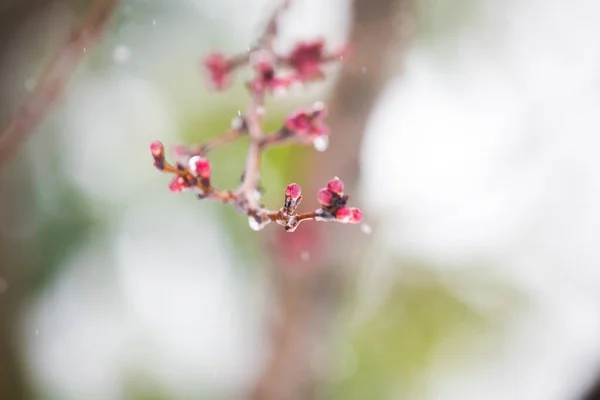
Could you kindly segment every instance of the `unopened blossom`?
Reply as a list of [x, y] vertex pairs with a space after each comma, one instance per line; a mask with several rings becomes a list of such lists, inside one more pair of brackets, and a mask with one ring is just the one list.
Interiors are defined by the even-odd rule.
[[357, 208], [352, 208], [352, 212], [351, 223], [359, 223], [361, 222], [363, 218], [363, 214], [361, 210]]
[[208, 80], [211, 87], [217, 90], [222, 90], [227, 87], [231, 80], [229, 62], [225, 56], [219, 53], [213, 53], [206, 57], [203, 63], [208, 76]]
[[301, 42], [297, 44], [288, 57], [286, 61], [295, 71], [299, 79], [303, 81], [308, 81], [323, 78], [324, 74], [322, 67], [324, 59], [324, 44], [323, 40], [318, 40], [313, 42]]
[[288, 196], [293, 199], [296, 200], [301, 196], [301, 188], [297, 183], [293, 183], [287, 186], [285, 193], [287, 197]]
[[330, 191], [339, 195], [342, 195], [344, 190], [344, 186], [343, 181], [336, 177], [335, 178], [329, 181], [327, 187]]
[[181, 176], [176, 176], [169, 184], [169, 190], [174, 193], [183, 191], [183, 190], [191, 187], [191, 185], [187, 179]]
[[301, 136], [305, 136], [313, 138], [328, 135], [329, 130], [324, 121], [326, 114], [325, 110], [319, 102], [315, 107], [308, 109], [298, 111], [288, 116], [285, 122], [285, 128], [294, 133]]
[[154, 158], [160, 158], [164, 157], [164, 145], [159, 141], [153, 141], [150, 146], [151, 153]]
[[286, 188], [285, 193], [285, 198], [284, 207], [287, 209], [292, 209], [298, 206], [302, 199], [301, 191], [301, 187], [296, 183], [292, 183]]
[[357, 208], [346, 207], [342, 207], [336, 211], [335, 216], [338, 221], [344, 223], [354, 223], [354, 224], [362, 222], [362, 212]]
[[211, 175], [211, 166], [209, 161], [203, 157], [195, 156], [189, 160], [190, 169], [196, 173], [198, 177], [205, 179], [209, 179]]
[[152, 155], [154, 159], [154, 165], [157, 169], [162, 170], [163, 170], [165, 162], [165, 157], [164, 152], [165, 152], [163, 144], [159, 141], [153, 141], [150, 146], [150, 150]]
[[276, 74], [275, 65], [274, 61], [270, 57], [260, 55], [255, 57], [255, 60], [253, 65], [255, 72], [255, 77], [250, 83], [250, 88], [256, 93], [263, 93], [267, 91], [272, 92], [278, 92], [285, 91], [296, 82], [296, 78], [292, 76], [280, 76]]
[[320, 204], [324, 205], [322, 206], [327, 206], [331, 205], [333, 199], [334, 193], [329, 190], [330, 189], [325, 188], [321, 189], [320, 189], [317, 195], [317, 198]]

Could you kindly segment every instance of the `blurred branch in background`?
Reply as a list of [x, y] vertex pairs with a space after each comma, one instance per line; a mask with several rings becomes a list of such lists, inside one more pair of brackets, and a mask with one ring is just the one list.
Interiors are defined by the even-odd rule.
[[[3, 104], [3, 110], [10, 109], [12, 113], [0, 136], [0, 168], [4, 171], [17, 152], [20, 146], [33, 132], [51, 110], [56, 101], [63, 92], [69, 80], [87, 53], [101, 38], [108, 21], [116, 8], [119, 0], [96, 0], [91, 5], [82, 22], [71, 31], [66, 42], [51, 55], [50, 60], [37, 80], [38, 83], [27, 99], [16, 110], [13, 104]], [[2, 240], [2, 261], [0, 267], [0, 277], [5, 283], [10, 281], [10, 289], [3, 293], [0, 303], [0, 392], [3, 398], [15, 400], [23, 399], [28, 397], [18, 360], [18, 350], [15, 335], [17, 329], [16, 312], [22, 303], [23, 297], [26, 293], [24, 271], [9, 270], [6, 241]], [[53, 4], [63, 3], [49, 0], [29, 0], [3, 3], [2, 12], [0, 16], [0, 58], [5, 61], [12, 46], [16, 45], [13, 39], [31, 18], [47, 9]], [[6, 219], [3, 214], [2, 227], [6, 229]], [[2, 188], [6, 186], [6, 177], [3, 176]], [[2, 204], [2, 211], [9, 209]], [[5, 234], [3, 228], [2, 239]]]
[[56, 52], [38, 80], [38, 83], [30, 96], [17, 110], [0, 136], [0, 163], [5, 164], [12, 159], [20, 143], [24, 141], [31, 132], [41, 121], [50, 110], [55, 101], [62, 93], [70, 77], [84, 57], [86, 53], [98, 40], [101, 36], [108, 20], [119, 0], [96, 0], [92, 5], [90, 11], [80, 26], [72, 30], [66, 43]]
[[[362, 261], [355, 259], [367, 241], [360, 230], [315, 224], [302, 227], [293, 234], [279, 234], [272, 245], [279, 250], [273, 258], [273, 277], [280, 307], [272, 325], [273, 345], [272, 354], [252, 393], [252, 399], [309, 399], [319, 397], [328, 370], [331, 348], [330, 344], [343, 290], [348, 278], [352, 276], [352, 267]], [[366, 123], [374, 104], [392, 72], [398, 73], [397, 63], [403, 59], [404, 53], [390, 54], [391, 48], [405, 48], [412, 36], [414, 4], [412, 0], [354, 0], [350, 42], [352, 55], [344, 65], [330, 102], [330, 125], [332, 133], [332, 146], [326, 156], [315, 159], [309, 167], [313, 172], [306, 192], [316, 192], [325, 176], [341, 175], [350, 191], [354, 191], [360, 174], [359, 155]], [[308, 263], [299, 257], [300, 251], [311, 255]]]

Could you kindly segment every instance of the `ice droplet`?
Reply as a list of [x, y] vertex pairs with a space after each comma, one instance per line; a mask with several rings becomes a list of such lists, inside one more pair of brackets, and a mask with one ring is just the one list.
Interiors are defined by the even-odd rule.
[[301, 260], [306, 261], [308, 261], [310, 259], [310, 255], [308, 251], [302, 251], [300, 254], [300, 256]]
[[196, 163], [202, 159], [202, 157], [200, 156], [194, 156], [189, 159], [188, 164], [189, 168], [191, 171], [195, 171], [196, 169]]
[[361, 230], [364, 234], [368, 235], [372, 233], [372, 229], [370, 225], [364, 223], [362, 224], [361, 225]]
[[123, 45], [119, 45], [115, 47], [113, 54], [113, 58], [116, 63], [123, 63], [129, 60], [129, 59], [131, 55], [131, 51], [128, 46]]
[[249, 226], [252, 230], [257, 231], [259, 231], [263, 229], [264, 227], [264, 225], [258, 222], [256, 218], [252, 216], [249, 216], [248, 219]]
[[329, 137], [324, 135], [325, 136], [320, 136], [314, 139], [313, 141], [313, 145], [316, 150], [320, 152], [324, 152], [328, 148], [329, 142]]

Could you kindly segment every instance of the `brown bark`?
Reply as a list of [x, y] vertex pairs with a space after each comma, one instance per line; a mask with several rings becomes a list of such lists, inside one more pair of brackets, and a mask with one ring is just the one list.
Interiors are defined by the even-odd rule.
[[[336, 224], [309, 224], [301, 226], [294, 234], [279, 234], [275, 247], [283, 250], [273, 260], [274, 268], [273, 272], [279, 311], [273, 325], [273, 347], [271, 356], [251, 395], [254, 400], [285, 400], [318, 398], [323, 387], [322, 382], [326, 378], [331, 348], [330, 343], [344, 287], [352, 272], [352, 265], [357, 262], [367, 238], [359, 230]], [[389, 79], [391, 68], [399, 68], [397, 62], [402, 60], [403, 50], [411, 36], [413, 9], [412, 0], [354, 0], [350, 42], [352, 54], [343, 67], [331, 98], [329, 123], [333, 135], [330, 148], [323, 156], [317, 157], [312, 165], [313, 177], [305, 192], [314, 193], [335, 175], [339, 174], [346, 184], [349, 194], [355, 188], [360, 174], [359, 155], [366, 122], [379, 95]], [[308, 263], [298, 257], [299, 251], [308, 251], [311, 259]], [[398, 49], [400, 54], [390, 54], [391, 48]]]

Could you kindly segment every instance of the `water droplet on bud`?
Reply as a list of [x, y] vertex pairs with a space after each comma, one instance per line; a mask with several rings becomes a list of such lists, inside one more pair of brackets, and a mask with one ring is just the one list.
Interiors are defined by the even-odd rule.
[[196, 163], [202, 159], [202, 157], [200, 156], [194, 156], [189, 159], [188, 164], [189, 168], [191, 171], [195, 171], [196, 169]]
[[317, 137], [313, 141], [313, 145], [316, 150], [320, 152], [323, 152], [327, 150], [329, 143], [329, 137], [325, 135]]
[[252, 216], [249, 216], [248, 219], [249, 226], [252, 230], [257, 231], [259, 231], [263, 229], [265, 225], [258, 222], [256, 218]]

